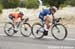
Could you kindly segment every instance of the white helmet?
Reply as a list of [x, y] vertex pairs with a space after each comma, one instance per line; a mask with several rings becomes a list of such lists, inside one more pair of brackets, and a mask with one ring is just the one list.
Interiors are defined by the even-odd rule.
[[58, 9], [54, 6], [53, 6], [50, 8], [56, 12], [57, 10]]

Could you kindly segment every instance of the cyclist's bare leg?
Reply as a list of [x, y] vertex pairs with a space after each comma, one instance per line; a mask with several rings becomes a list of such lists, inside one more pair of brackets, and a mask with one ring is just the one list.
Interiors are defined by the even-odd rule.
[[45, 21], [45, 30], [48, 31], [51, 25], [51, 18], [48, 16], [46, 16]]
[[15, 28], [13, 29], [17, 30], [16, 27], [17, 29], [16, 23], [16, 19], [14, 17], [13, 22]]
[[13, 21], [15, 29], [16, 30], [17, 30], [17, 26], [21, 20], [19, 19], [21, 18], [16, 19], [15, 17], [13, 20]]

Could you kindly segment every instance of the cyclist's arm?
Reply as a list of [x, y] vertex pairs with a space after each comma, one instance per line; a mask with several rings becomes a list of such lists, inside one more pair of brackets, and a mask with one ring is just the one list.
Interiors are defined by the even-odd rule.
[[51, 12], [53, 19], [55, 18], [54, 15], [55, 12], [51, 9]]
[[23, 20], [24, 19], [23, 16], [20, 16], [20, 19]]
[[53, 12], [52, 14], [52, 18], [55, 19]]

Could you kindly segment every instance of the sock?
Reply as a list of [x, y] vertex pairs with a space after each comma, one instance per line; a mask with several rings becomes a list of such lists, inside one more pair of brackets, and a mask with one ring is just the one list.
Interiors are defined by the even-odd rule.
[[15, 26], [15, 30], [17, 30], [17, 26]]
[[48, 29], [46, 24], [44, 24], [44, 30], [46, 31], [50, 30]]
[[48, 26], [45, 24], [44, 25], [44, 29], [47, 31], [49, 31], [49, 29], [52, 24], [51, 22]]

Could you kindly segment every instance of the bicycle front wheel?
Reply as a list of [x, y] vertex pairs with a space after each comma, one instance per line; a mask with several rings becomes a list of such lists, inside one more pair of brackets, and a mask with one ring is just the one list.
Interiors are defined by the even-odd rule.
[[65, 26], [61, 24], [57, 24], [53, 25], [53, 26], [51, 30], [51, 33], [54, 38], [58, 40], [64, 40], [67, 36], [67, 30]]
[[21, 26], [20, 31], [22, 36], [27, 37], [29, 37], [31, 34], [31, 25], [28, 23], [23, 23]]

